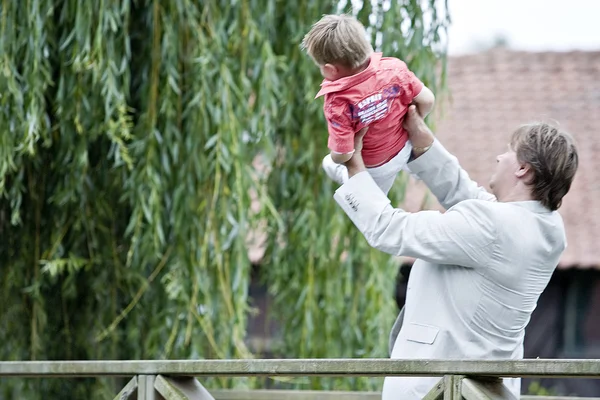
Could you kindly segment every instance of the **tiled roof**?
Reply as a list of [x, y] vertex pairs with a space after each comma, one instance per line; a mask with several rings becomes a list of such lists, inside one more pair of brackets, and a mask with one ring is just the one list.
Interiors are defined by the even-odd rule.
[[559, 211], [563, 217], [567, 233], [568, 246], [560, 262], [560, 268], [600, 268], [600, 204], [600, 52], [556, 52], [536, 53], [511, 51], [504, 49], [495, 49], [484, 53], [450, 58], [448, 62], [448, 82], [451, 98], [441, 108], [443, 114], [436, 126], [436, 133], [447, 149], [457, 156], [463, 167], [475, 181], [486, 187], [495, 166], [495, 156], [505, 150], [510, 133], [521, 124], [534, 121], [548, 121], [555, 122], [574, 135], [578, 145], [580, 164], [575, 180]]

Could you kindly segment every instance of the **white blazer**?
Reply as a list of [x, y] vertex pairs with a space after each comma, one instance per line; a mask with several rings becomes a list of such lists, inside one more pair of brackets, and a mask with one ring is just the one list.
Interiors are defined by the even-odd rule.
[[[416, 258], [408, 282], [403, 321], [391, 355], [395, 359], [518, 359], [523, 357], [523, 343], [525, 330], [540, 295], [547, 285], [567, 243], [562, 218], [536, 201], [501, 203], [471, 180], [456, 159], [436, 140], [428, 151], [408, 165], [411, 171], [424, 181], [446, 210], [445, 214], [435, 211], [407, 212], [393, 207], [366, 171], [355, 175], [336, 191], [334, 198], [373, 247], [390, 254]], [[419, 378], [387, 377], [384, 382], [383, 399], [421, 400], [440, 378]], [[520, 379], [506, 379], [505, 383], [519, 399]]]

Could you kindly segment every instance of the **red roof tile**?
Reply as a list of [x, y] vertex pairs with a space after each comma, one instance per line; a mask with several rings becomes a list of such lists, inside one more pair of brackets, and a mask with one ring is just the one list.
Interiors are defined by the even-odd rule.
[[495, 49], [484, 53], [450, 58], [448, 62], [448, 81], [451, 99], [441, 106], [443, 115], [438, 120], [436, 133], [447, 149], [458, 157], [463, 167], [473, 179], [486, 187], [495, 165], [495, 156], [504, 151], [511, 132], [522, 123], [542, 120], [556, 122], [575, 136], [580, 156], [580, 165], [574, 182], [559, 211], [563, 217], [567, 233], [568, 246], [560, 262], [560, 268], [600, 268], [600, 245], [595, 243], [600, 237], [600, 117], [600, 52], [532, 53]]

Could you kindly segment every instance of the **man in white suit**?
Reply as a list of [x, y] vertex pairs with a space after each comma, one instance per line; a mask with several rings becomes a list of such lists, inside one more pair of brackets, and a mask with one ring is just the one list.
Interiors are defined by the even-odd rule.
[[[490, 181], [491, 194], [478, 186], [459, 165], [458, 161], [434, 137], [413, 106], [409, 110], [405, 123], [413, 146], [413, 155], [408, 167], [428, 186], [447, 212], [427, 211], [412, 213], [393, 207], [367, 172], [361, 157], [362, 133], [357, 134], [355, 154], [346, 165], [349, 179], [335, 192], [334, 197], [372, 247], [391, 254], [416, 258], [408, 283], [405, 307], [393, 329], [391, 359], [518, 359], [523, 357], [523, 342], [526, 325], [566, 246], [563, 222], [557, 211], [574, 178], [578, 163], [577, 151], [571, 135], [547, 124], [524, 125], [515, 131], [509, 141], [506, 152], [498, 156], [496, 170]], [[383, 388], [383, 399], [417, 400], [423, 398], [440, 378], [386, 377]], [[520, 379], [506, 379], [505, 383], [518, 399], [520, 390]], [[326, 171], [331, 178], [336, 178], [335, 171]]]

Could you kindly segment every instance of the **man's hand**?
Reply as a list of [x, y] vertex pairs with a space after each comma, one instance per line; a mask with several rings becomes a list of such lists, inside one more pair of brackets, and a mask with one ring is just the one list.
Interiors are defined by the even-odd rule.
[[365, 127], [355, 134], [354, 143], [354, 153], [350, 159], [345, 164], [348, 170], [348, 176], [351, 177], [361, 172], [366, 170], [362, 157], [363, 139], [366, 133], [367, 133], [368, 127]]
[[408, 110], [407, 114], [405, 116], [403, 126], [407, 131], [411, 142], [413, 146], [413, 153], [415, 157], [420, 156], [424, 151], [426, 149], [433, 144], [434, 140], [433, 134], [426, 124], [415, 106], [411, 105]]
[[365, 127], [355, 134], [354, 141], [354, 146], [355, 152], [362, 152], [363, 144], [363, 140], [368, 130], [368, 127]]

